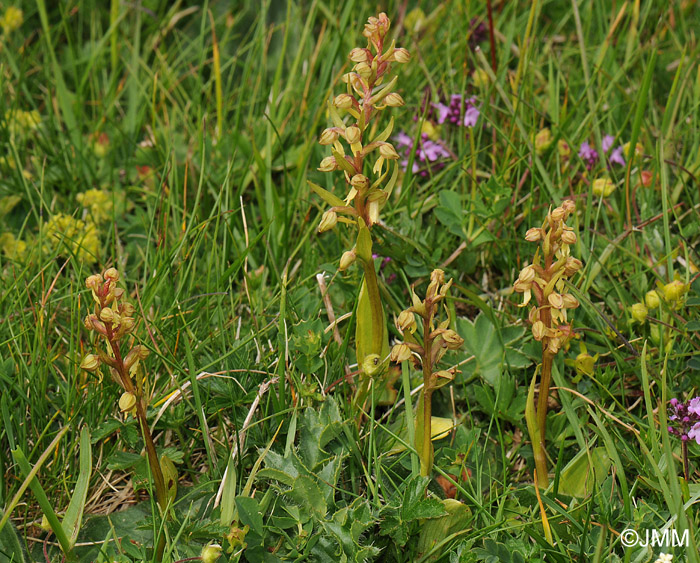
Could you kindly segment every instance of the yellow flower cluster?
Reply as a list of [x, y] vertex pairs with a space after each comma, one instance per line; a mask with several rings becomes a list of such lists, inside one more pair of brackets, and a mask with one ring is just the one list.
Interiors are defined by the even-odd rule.
[[[383, 108], [403, 106], [405, 102], [399, 94], [393, 91], [397, 81], [397, 76], [384, 84], [393, 63], [406, 63], [411, 59], [407, 49], [395, 47], [394, 41], [385, 50], [384, 45], [390, 22], [386, 14], [382, 13], [377, 17], [370, 17], [362, 34], [369, 40], [366, 48], [354, 48], [348, 56], [354, 64], [352, 71], [344, 75], [342, 79], [347, 85], [347, 92], [337, 95], [329, 105], [329, 113], [334, 126], [322, 131], [319, 141], [321, 145], [331, 146], [331, 154], [321, 161], [318, 170], [323, 172], [342, 171], [349, 186], [349, 192], [342, 206], [332, 202], [333, 208], [324, 214], [319, 228], [321, 232], [334, 227], [338, 220], [337, 213], [362, 218], [368, 227], [377, 222], [380, 209], [387, 200], [393, 185], [380, 189], [389, 172], [389, 167], [383, 167], [386, 161], [396, 161], [400, 158], [393, 145], [387, 141], [393, 129], [393, 121], [381, 132], [375, 135], [371, 126]], [[364, 175], [364, 159], [376, 150], [379, 155], [373, 167], [373, 173], [380, 177], [373, 183]], [[352, 118], [349, 124], [340, 114], [349, 114]]]
[[26, 134], [37, 129], [41, 122], [41, 117], [38, 111], [36, 110], [27, 111], [19, 109], [12, 110], [8, 110], [5, 114], [5, 118], [11, 135], [18, 135]]
[[63, 255], [74, 255], [80, 260], [89, 263], [95, 263], [99, 257], [100, 242], [96, 226], [90, 221], [85, 222], [63, 213], [57, 213], [46, 224], [46, 237], [48, 242], [49, 250], [54, 250]]
[[514, 286], [514, 291], [525, 294], [521, 307], [527, 306], [534, 294], [538, 305], [532, 308], [529, 315], [533, 335], [536, 340], [543, 342], [544, 349], [553, 356], [573, 335], [572, 327], [567, 323], [567, 310], [578, 308], [579, 302], [575, 297], [566, 291], [566, 281], [583, 267], [581, 261], [570, 256], [570, 246], [576, 243], [577, 237], [572, 227], [568, 226], [565, 221], [575, 210], [575, 203], [571, 200], [565, 200], [561, 206], [550, 211], [542, 227], [529, 229], [525, 237], [528, 241], [541, 243], [542, 253], [536, 252], [533, 264], [527, 266], [522, 269]]
[[14, 6], [9, 6], [3, 15], [0, 19], [0, 25], [6, 35], [18, 29], [23, 23], [23, 14], [22, 10]]
[[26, 256], [27, 250], [27, 243], [20, 239], [16, 239], [13, 233], [9, 232], [5, 232], [0, 235], [0, 249], [5, 256], [11, 259], [23, 261]]
[[77, 195], [77, 200], [82, 206], [88, 210], [91, 218], [96, 224], [100, 224], [110, 220], [113, 216], [114, 205], [113, 196], [110, 192], [96, 189], [91, 189]]

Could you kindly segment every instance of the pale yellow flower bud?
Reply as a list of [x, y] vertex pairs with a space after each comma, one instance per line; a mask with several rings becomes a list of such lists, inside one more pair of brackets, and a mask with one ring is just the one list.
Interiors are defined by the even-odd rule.
[[128, 392], [124, 392], [121, 396], [119, 400], [119, 408], [122, 413], [134, 413], [136, 409], [136, 397], [132, 393]]
[[557, 222], [562, 220], [565, 218], [566, 214], [565, 210], [561, 207], [557, 207], [551, 211], [550, 216], [552, 220]]
[[574, 201], [569, 199], [564, 201], [562, 202], [562, 206], [568, 215], [575, 211], [576, 205]]
[[430, 277], [431, 281], [436, 283], [441, 284], [445, 283], [445, 274], [443, 270], [439, 269], [434, 269], [431, 273]]
[[336, 212], [332, 210], [327, 210], [323, 215], [321, 221], [319, 225], [318, 232], [321, 233], [329, 230], [335, 227], [337, 223], [337, 216]]
[[648, 310], [646, 306], [642, 303], [636, 303], [629, 308], [629, 310], [631, 315], [634, 320], [640, 323], [644, 323], [646, 320], [648, 314]]
[[85, 283], [86, 287], [91, 290], [96, 292], [100, 286], [103, 281], [103, 277], [99, 274], [95, 274], [87, 277]]
[[616, 187], [612, 180], [608, 178], [599, 178], [594, 180], [592, 190], [594, 195], [601, 197], [606, 197], [612, 194]]
[[372, 73], [372, 69], [367, 62], [360, 62], [354, 66], [354, 71], [361, 77], [366, 80], [370, 77]]
[[125, 334], [131, 332], [135, 326], [135, 320], [130, 317], [125, 317], [121, 319], [119, 330], [120, 329], [121, 334]]
[[356, 254], [355, 250], [351, 250], [343, 253], [343, 255], [341, 256], [338, 269], [340, 271], [344, 271], [354, 263], [356, 259]]
[[119, 321], [119, 315], [115, 313], [112, 309], [107, 307], [108, 308], [103, 308], [100, 312], [100, 318], [103, 322], [108, 323], [114, 323]]
[[342, 109], [348, 109], [353, 106], [354, 98], [348, 94], [341, 94], [336, 96], [333, 103], [337, 108]]
[[582, 262], [575, 258], [569, 256], [566, 260], [565, 270], [564, 272], [567, 277], [570, 277], [582, 268]]
[[566, 244], [571, 245], [575, 244], [577, 240], [576, 234], [572, 231], [566, 230], [564, 230], [561, 235], [561, 241]]
[[115, 282], [118, 281], [119, 277], [119, 272], [114, 268], [108, 268], [104, 273], [104, 278], [107, 280]]
[[557, 337], [554, 337], [549, 339], [547, 343], [547, 347], [548, 351], [552, 354], [557, 354], [560, 348], [561, 344], [561, 339]]
[[349, 55], [350, 60], [355, 63], [365, 62], [365, 63], [369, 61], [371, 54], [367, 49], [361, 48], [353, 48]]
[[394, 52], [393, 57], [396, 62], [403, 64], [409, 62], [411, 57], [410, 53], [404, 48], [397, 48]]
[[532, 333], [535, 340], [540, 341], [546, 336], [546, 327], [543, 322], [538, 320], [532, 326]]
[[544, 233], [543, 229], [539, 228], [530, 228], [526, 233], [525, 240], [531, 242], [536, 242], [540, 241], [543, 237]]
[[352, 145], [361, 142], [361, 132], [358, 126], [353, 126], [348, 127], [345, 131], [345, 137], [348, 143]]
[[656, 290], [652, 290], [647, 292], [645, 296], [645, 304], [648, 309], [655, 309], [659, 306], [660, 302], [659, 295]]
[[565, 140], [561, 139], [557, 142], [557, 150], [560, 156], [564, 158], [568, 158], [570, 156], [571, 150], [568, 144]]
[[547, 298], [549, 303], [552, 307], [556, 309], [560, 309], [564, 307], [564, 302], [562, 296], [558, 293], [554, 292], [549, 294]]
[[350, 182], [351, 186], [360, 192], [366, 190], [369, 185], [369, 181], [367, 177], [362, 174], [357, 174], [352, 177]]
[[393, 346], [391, 351], [390, 360], [393, 362], [399, 363], [410, 359], [412, 355], [410, 348], [405, 343], [401, 343]]
[[334, 143], [338, 139], [339, 133], [335, 128], [326, 128], [322, 133], [319, 139], [319, 144], [324, 145], [330, 145]]
[[460, 348], [464, 342], [464, 339], [460, 336], [454, 330], [448, 329], [441, 335], [448, 349], [454, 350]]
[[320, 164], [317, 170], [324, 172], [329, 172], [333, 171], [338, 170], [338, 166], [335, 157], [329, 156], [323, 159]]
[[578, 308], [580, 304], [578, 300], [572, 295], [567, 293], [561, 295], [563, 302], [563, 308], [567, 309], [571, 309]]
[[91, 371], [89, 372], [96, 371], [99, 367], [100, 363], [98, 355], [93, 354], [87, 354], [81, 363], [80, 368], [86, 371]]
[[392, 107], [400, 107], [406, 104], [401, 96], [397, 93], [389, 93], [384, 100], [386, 105]]
[[521, 282], [525, 284], [532, 282], [536, 276], [536, 272], [535, 268], [531, 265], [525, 267], [520, 271], [518, 279]]
[[384, 158], [390, 160], [395, 160], [400, 158], [394, 147], [389, 143], [383, 143], [379, 148], [380, 155]]
[[399, 315], [397, 319], [396, 325], [399, 330], [403, 333], [407, 330], [412, 333], [416, 332], [417, 324], [414, 313], [409, 310], [403, 310]]

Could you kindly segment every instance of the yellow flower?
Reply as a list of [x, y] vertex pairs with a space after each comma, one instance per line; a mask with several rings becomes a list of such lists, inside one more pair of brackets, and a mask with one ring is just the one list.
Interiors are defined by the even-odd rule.
[[76, 197], [78, 201], [83, 207], [88, 209], [93, 220], [97, 224], [102, 223], [111, 219], [113, 215], [113, 210], [114, 206], [112, 196], [109, 192], [95, 189], [91, 189], [79, 194]]
[[648, 314], [648, 310], [644, 303], [636, 303], [629, 308], [630, 313], [634, 321], [641, 323], [645, 322]]
[[535, 149], [537, 154], [540, 155], [550, 147], [553, 141], [551, 132], [549, 128], [544, 128], [535, 135], [534, 142]]
[[612, 180], [608, 178], [598, 178], [593, 182], [593, 186], [592, 188], [593, 194], [599, 197], [607, 197], [612, 194], [616, 187]]

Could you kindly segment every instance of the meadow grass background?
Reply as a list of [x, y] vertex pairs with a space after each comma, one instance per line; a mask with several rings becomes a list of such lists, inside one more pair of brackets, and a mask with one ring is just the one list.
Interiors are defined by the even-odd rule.
[[[78, 368], [92, 344], [82, 322], [91, 301], [84, 278], [111, 265], [119, 269], [139, 315], [138, 339], [152, 350], [143, 374], [152, 399], [152, 422], [167, 398], [174, 398], [155, 424], [156, 445], [175, 461], [181, 486], [173, 517], [167, 524], [166, 559], [194, 558], [209, 541], [224, 545], [222, 560], [282, 560], [511, 561], [653, 561], [662, 550], [679, 560], [697, 561], [698, 446], [690, 442], [690, 483], [681, 482], [680, 442], [666, 431], [666, 400], [695, 396], [699, 381], [700, 286], [692, 284], [682, 307], [666, 302], [635, 324], [629, 308], [661, 283], [695, 281], [698, 272], [700, 139], [697, 124], [700, 78], [697, 37], [700, 15], [694, 2], [494, 2], [495, 52], [489, 46], [486, 6], [483, 2], [255, 2], [37, 2], [19, 2], [24, 21], [0, 34], [0, 251], [0, 506], [6, 509], [25, 479], [10, 451], [20, 448], [32, 466], [63, 427], [67, 427], [37, 476], [56, 513], [65, 510], [78, 478], [80, 429], [89, 428], [93, 455], [85, 512], [112, 516], [86, 519], [78, 553], [86, 561], [149, 560], [159, 520], [149, 497], [138, 426], [118, 413], [118, 388], [105, 371], [100, 379]], [[438, 542], [425, 547], [426, 507], [416, 499], [409, 452], [389, 452], [404, 416], [404, 405], [377, 407], [373, 421], [358, 431], [343, 367], [354, 363], [352, 317], [339, 322], [341, 345], [334, 341], [316, 275], [323, 272], [335, 314], [352, 313], [360, 280], [359, 269], [337, 274], [338, 258], [354, 242], [347, 230], [316, 234], [323, 203], [308, 189], [307, 178], [345, 197], [345, 184], [315, 170], [326, 151], [316, 140], [329, 121], [325, 102], [342, 91], [338, 77], [349, 70], [347, 52], [360, 45], [363, 22], [382, 10], [390, 16], [396, 39], [414, 58], [397, 71], [405, 107], [392, 110], [398, 129], [415, 136], [424, 118], [422, 101], [457, 94], [476, 95], [482, 116], [474, 128], [444, 126], [435, 133], [455, 155], [426, 177], [406, 172], [374, 231], [378, 256], [392, 258], [380, 271], [388, 318], [408, 306], [411, 283], [423, 291], [430, 270], [441, 266], [454, 281], [450, 308], [466, 346], [448, 357], [463, 373], [435, 397], [435, 412], [458, 423], [449, 438], [436, 442], [436, 473], [452, 479], [429, 482], [430, 495], [442, 499], [448, 488], [471, 512], [461, 527], [437, 531]], [[588, 375], [576, 371], [579, 340], [556, 359], [554, 382], [560, 389], [550, 413], [548, 445], [554, 484], [541, 499], [556, 541], [548, 543], [532, 481], [533, 459], [523, 415], [527, 391], [539, 354], [511, 286], [535, 249], [523, 235], [566, 197], [576, 199], [579, 241], [572, 251], [585, 264], [572, 289], [582, 302], [573, 319], [595, 367]], [[42, 513], [33, 492], [27, 490], [9, 519], [35, 561], [61, 555], [39, 525]], [[689, 530], [690, 548], [623, 548], [618, 534], [625, 528], [658, 530], [668, 523], [678, 531]], [[641, 154], [607, 170], [603, 159], [589, 172], [577, 152], [584, 140], [599, 149], [605, 134], [641, 147]], [[286, 484], [280, 473], [297, 471], [325, 449], [334, 454], [332, 471], [304, 489]], [[595, 483], [575, 492], [583, 474], [563, 470], [577, 453], [589, 451], [602, 459]], [[592, 194], [592, 181], [608, 175], [617, 188], [605, 198]], [[553, 146], [538, 153], [533, 138], [545, 126], [552, 132]], [[495, 61], [495, 80], [475, 85], [472, 71], [490, 68]], [[226, 539], [232, 523], [250, 528], [242, 543]], [[229, 466], [224, 508], [211, 502]], [[231, 453], [251, 412], [244, 439], [232, 462]], [[479, 21], [487, 25], [481, 42], [473, 35]], [[572, 149], [567, 159], [556, 148], [560, 139]], [[324, 506], [307, 506], [322, 489]]]

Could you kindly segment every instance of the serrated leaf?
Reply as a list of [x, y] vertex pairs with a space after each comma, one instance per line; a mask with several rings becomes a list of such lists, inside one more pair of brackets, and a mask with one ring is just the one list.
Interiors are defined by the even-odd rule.
[[310, 477], [305, 475], [301, 475], [294, 480], [292, 490], [286, 493], [300, 505], [312, 509], [319, 517], [325, 517], [327, 510], [326, 502], [317, 483]]

